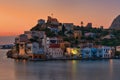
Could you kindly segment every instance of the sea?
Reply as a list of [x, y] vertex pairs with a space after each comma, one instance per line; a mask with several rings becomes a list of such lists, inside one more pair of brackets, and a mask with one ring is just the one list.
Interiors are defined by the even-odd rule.
[[0, 45], [13, 44], [15, 39], [15, 36], [0, 36]]
[[[6, 57], [6, 52], [9, 50], [5, 49], [0, 49], [0, 80], [120, 80], [120, 61], [119, 59], [101, 60], [75, 60], [57, 61], [26, 61], [22, 60], [20, 61], [11, 59]], [[4, 41], [0, 43], [8, 44], [10, 41], [10, 43], [14, 43], [14, 37], [5, 37], [1, 38], [0, 36], [0, 41]]]

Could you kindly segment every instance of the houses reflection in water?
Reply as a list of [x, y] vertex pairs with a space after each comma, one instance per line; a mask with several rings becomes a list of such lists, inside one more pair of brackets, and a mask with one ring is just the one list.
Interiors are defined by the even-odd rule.
[[4, 53], [7, 53], [0, 50], [0, 69], [1, 67], [0, 74], [0, 80], [119, 80], [120, 68], [119, 70], [120, 63], [119, 65], [120, 60], [119, 59], [113, 60], [115, 59], [107, 60], [78, 60], [60, 61], [40, 61], [36, 62], [28, 61], [15, 61], [11, 59], [8, 59], [6, 58]]
[[[98, 61], [100, 60], [92, 61], [93, 60], [83, 61], [72, 60], [70, 61], [51, 61], [35, 62], [25, 62], [19, 61], [14, 63], [15, 67], [15, 75], [17, 80], [27, 80], [25, 79], [34, 80], [32, 79], [39, 80], [39, 79], [46, 80], [62, 80], [60, 79], [65, 80], [77, 80], [81, 79], [84, 80], [88, 79], [90, 80], [94, 80], [98, 79], [98, 80], [102, 79], [111, 80], [116, 77], [117, 78], [113, 73], [118, 74], [116, 73], [115, 72], [115, 68], [119, 71], [117, 67], [113, 62], [116, 62], [116, 60], [106, 60]], [[112, 66], [116, 66], [114, 67]], [[103, 75], [100, 75], [101, 74]]]

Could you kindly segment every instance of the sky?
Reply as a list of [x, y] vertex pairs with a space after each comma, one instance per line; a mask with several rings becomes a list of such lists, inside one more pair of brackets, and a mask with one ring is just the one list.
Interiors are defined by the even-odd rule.
[[119, 10], [120, 4], [120, 0], [0, 0], [0, 36], [18, 35], [19, 34], [24, 33], [22, 32], [27, 31], [37, 24], [37, 20], [39, 19], [43, 19], [47, 20], [47, 16], [50, 16], [53, 12], [53, 17], [56, 17], [59, 21], [60, 22], [64, 23], [65, 22], [71, 23], [72, 22], [76, 25], [80, 25], [80, 22], [83, 21], [85, 26], [88, 22], [92, 22], [93, 26], [96, 27], [103, 26], [106, 28], [108, 28], [111, 24], [114, 18], [120, 14], [120, 8]]

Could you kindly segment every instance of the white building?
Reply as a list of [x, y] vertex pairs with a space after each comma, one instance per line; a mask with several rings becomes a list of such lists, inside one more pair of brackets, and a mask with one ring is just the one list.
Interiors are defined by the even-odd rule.
[[63, 42], [63, 39], [61, 38], [55, 37], [53, 37], [49, 38], [51, 37], [47, 37], [43, 39], [42, 42], [43, 42], [42, 45], [43, 45], [47, 48], [49, 48], [50, 44], [59, 44]]
[[104, 46], [97, 48], [89, 48], [87, 47], [82, 49], [81, 52], [82, 58], [99, 58], [97, 57], [102, 58], [110, 58], [114, 56], [113, 48]]
[[44, 49], [43, 48], [39, 48], [39, 43], [35, 42], [31, 43], [28, 43], [26, 47], [27, 48], [27, 52], [26, 50], [27, 54], [43, 54], [44, 53]]
[[28, 56], [32, 59], [46, 59], [46, 55], [44, 53], [44, 48], [40, 48], [39, 45], [39, 43], [35, 42], [31, 43], [28, 43], [26, 47], [26, 52]]
[[47, 51], [47, 55], [53, 58], [59, 58], [63, 57], [63, 50], [60, 48], [48, 48]]
[[60, 43], [64, 42], [63, 41], [63, 39], [62, 38], [54, 37], [50, 38], [48, 37], [44, 39], [43, 40], [44, 50], [47, 55], [53, 58], [56, 58], [63, 57], [63, 51], [60, 47]]
[[111, 58], [112, 57], [114, 53], [113, 52], [113, 48], [105, 46], [98, 48], [98, 55], [103, 58]]

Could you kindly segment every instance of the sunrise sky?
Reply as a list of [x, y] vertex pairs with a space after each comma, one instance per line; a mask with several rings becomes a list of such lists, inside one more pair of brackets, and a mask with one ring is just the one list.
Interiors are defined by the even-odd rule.
[[80, 25], [80, 22], [83, 21], [85, 26], [88, 22], [92, 22], [93, 24], [93, 26], [98, 27], [102, 25], [107, 28], [109, 27], [113, 19], [120, 14], [120, 0], [0, 0], [0, 36], [14, 35], [22, 33], [27, 30], [28, 30], [32, 27], [37, 24], [37, 20], [41, 18], [45, 19], [46, 20], [48, 15], [52, 15], [50, 14], [53, 13], [53, 17], [57, 17], [60, 22], [72, 22], [77, 25]]

